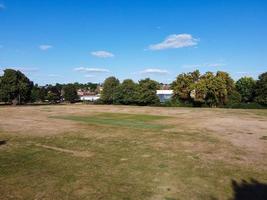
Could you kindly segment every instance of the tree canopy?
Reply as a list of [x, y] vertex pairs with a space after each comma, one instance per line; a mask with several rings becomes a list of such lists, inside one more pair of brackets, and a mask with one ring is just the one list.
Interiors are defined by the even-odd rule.
[[64, 90], [63, 94], [64, 100], [67, 101], [71, 103], [73, 103], [78, 100], [77, 90], [74, 84], [67, 84], [67, 85], [63, 87], [63, 92]]
[[10, 69], [5, 69], [2, 77], [0, 77], [0, 97], [1, 101], [8, 103], [19, 104], [24, 103], [30, 101], [31, 95], [31, 90], [33, 86], [33, 82], [30, 81], [23, 73], [18, 70]]
[[104, 103], [111, 104], [116, 102], [115, 95], [116, 95], [117, 87], [118, 87], [120, 83], [118, 79], [112, 76], [113, 77], [109, 77], [104, 81], [103, 88], [101, 95], [101, 98]]

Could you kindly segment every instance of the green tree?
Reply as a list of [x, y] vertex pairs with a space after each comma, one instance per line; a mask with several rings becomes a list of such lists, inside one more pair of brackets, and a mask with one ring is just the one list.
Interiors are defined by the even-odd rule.
[[141, 105], [152, 105], [159, 104], [159, 99], [156, 93], [156, 90], [159, 89], [159, 83], [155, 81], [148, 78], [139, 81], [138, 90], [138, 104]]
[[245, 103], [250, 102], [252, 102], [255, 95], [255, 91], [256, 81], [251, 77], [241, 77], [236, 83], [236, 88], [239, 93], [240, 93], [241, 97], [241, 101]]
[[35, 84], [32, 89], [31, 92], [31, 102], [34, 102], [41, 101], [40, 94], [40, 86], [39, 88], [38, 84]]
[[31, 90], [33, 86], [33, 84], [23, 73], [18, 70], [10, 69], [5, 69], [3, 75], [0, 79], [0, 100], [9, 103], [18, 104], [25, 103], [29, 101], [30, 101], [31, 95]]
[[54, 86], [52, 85], [47, 85], [46, 88], [46, 95], [45, 99], [49, 101], [51, 103], [55, 103], [60, 101], [61, 99], [61, 86], [58, 84]]
[[231, 77], [229, 73], [221, 71], [219, 71], [216, 73], [216, 77], [221, 78], [225, 83], [226, 88], [227, 92], [227, 95], [230, 95], [234, 90], [235, 92], [235, 83], [233, 79]]
[[174, 100], [178, 100], [182, 102], [190, 102], [191, 100], [191, 99], [190, 95], [193, 89], [193, 85], [198, 81], [200, 76], [200, 72], [197, 70], [196, 71], [187, 73], [179, 74], [176, 79], [172, 84], [172, 87], [174, 94], [173, 93], [173, 98]]
[[78, 97], [76, 88], [74, 84], [67, 84], [67, 85], [63, 87], [64, 93], [63, 98], [64, 96], [64, 100], [69, 102], [72, 103], [78, 100]]
[[255, 92], [256, 98], [255, 98], [257, 103], [264, 105], [267, 105], [267, 72], [263, 73], [259, 76], [258, 82], [257, 80], [256, 84], [256, 88]]
[[119, 104], [129, 105], [130, 104], [135, 104], [137, 103], [138, 95], [138, 86], [134, 81], [130, 79], [126, 79], [118, 86], [115, 95], [115, 102]]
[[101, 99], [104, 103], [111, 104], [115, 103], [115, 95], [117, 90], [117, 86], [118, 87], [120, 83], [118, 79], [114, 77], [109, 77], [104, 81], [103, 88], [101, 95]]

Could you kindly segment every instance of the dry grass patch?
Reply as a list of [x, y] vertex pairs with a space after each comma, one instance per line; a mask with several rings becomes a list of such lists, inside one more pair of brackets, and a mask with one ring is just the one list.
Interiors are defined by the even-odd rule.
[[267, 125], [265, 116], [253, 113], [247, 114], [242, 110], [169, 108], [121, 106], [98, 106], [70, 105], [68, 106], [8, 107], [0, 107], [0, 141], [7, 141], [0, 145], [0, 187], [1, 199], [135, 199], [225, 199], [231, 199], [234, 194], [233, 180], [237, 181], [255, 179], [261, 183], [267, 183], [267, 170], [266, 141], [258, 138], [266, 135]]

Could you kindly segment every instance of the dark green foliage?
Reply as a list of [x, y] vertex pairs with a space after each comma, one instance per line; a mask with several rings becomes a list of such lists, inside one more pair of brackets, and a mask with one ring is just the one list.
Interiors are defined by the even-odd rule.
[[257, 103], [235, 103], [231, 104], [228, 104], [222, 107], [227, 108], [242, 109], [267, 109], [267, 107]]
[[236, 88], [239, 93], [240, 93], [242, 102], [246, 103], [248, 102], [252, 102], [254, 97], [255, 97], [255, 91], [256, 81], [251, 77], [241, 77], [236, 83]]
[[110, 77], [105, 80], [105, 81], [103, 85], [103, 90], [101, 94], [101, 102], [109, 104], [113, 104], [136, 105], [155, 105], [159, 104], [159, 99], [157, 95], [156, 94], [156, 90], [159, 89], [159, 83], [148, 78], [140, 81], [139, 82], [138, 84], [134, 83], [132, 80], [128, 79], [124, 80], [120, 85], [119, 80], [114, 77]]
[[133, 104], [137, 104], [138, 102], [138, 85], [135, 83], [130, 79], [126, 79], [118, 86], [115, 95], [115, 103], [120, 104], [128, 105]]
[[32, 89], [31, 92], [31, 102], [36, 102], [41, 101], [40, 95], [41, 97], [41, 91], [40, 87], [36, 84], [35, 84]]
[[228, 97], [227, 105], [230, 105], [237, 104], [241, 103], [242, 95], [241, 97], [240, 93], [234, 90]]
[[160, 103], [159, 99], [156, 93], [156, 90], [159, 89], [159, 83], [155, 81], [148, 78], [140, 81], [139, 80], [138, 91], [138, 104], [141, 105], [156, 105]]
[[0, 100], [7, 103], [19, 104], [24, 103], [30, 101], [31, 95], [31, 90], [33, 86], [33, 84], [24, 74], [17, 70], [10, 69], [6, 69], [4, 70], [4, 74], [0, 79]]
[[50, 85], [46, 86], [47, 96], [46, 94], [45, 100], [49, 101], [51, 103], [58, 103], [61, 99], [61, 91], [62, 87], [58, 84], [54, 85], [56, 86]]
[[256, 99], [255, 99], [258, 103], [263, 105], [267, 105], [267, 72], [264, 73], [259, 76], [258, 82], [257, 80], [256, 85], [256, 89], [255, 91], [256, 95]]
[[63, 91], [64, 89], [64, 94], [63, 96], [65, 101], [67, 101], [71, 103], [73, 103], [78, 100], [78, 97], [76, 88], [74, 84], [66, 84], [68, 85], [64, 86]]
[[115, 95], [118, 87], [120, 83], [119, 80], [114, 77], [111, 77], [107, 78], [104, 82], [103, 86], [103, 90], [101, 94], [101, 98], [104, 103], [111, 104], [116, 102]]
[[95, 91], [97, 88], [98, 84], [94, 83], [89, 83], [91, 82], [83, 84], [81, 83], [76, 82], [72, 84], [75, 86], [76, 90], [81, 89], [90, 89], [91, 91]]

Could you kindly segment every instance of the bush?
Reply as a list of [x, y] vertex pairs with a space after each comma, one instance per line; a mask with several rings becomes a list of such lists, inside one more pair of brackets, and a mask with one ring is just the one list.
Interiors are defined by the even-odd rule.
[[267, 109], [267, 106], [264, 106], [260, 104], [256, 103], [235, 103], [233, 104], [224, 106], [224, 108], [228, 108], [239, 109]]
[[165, 101], [165, 102], [160, 104], [161, 106], [166, 107], [193, 107], [193, 104], [189, 103], [179, 102], [181, 101], [173, 99], [171, 100]]

